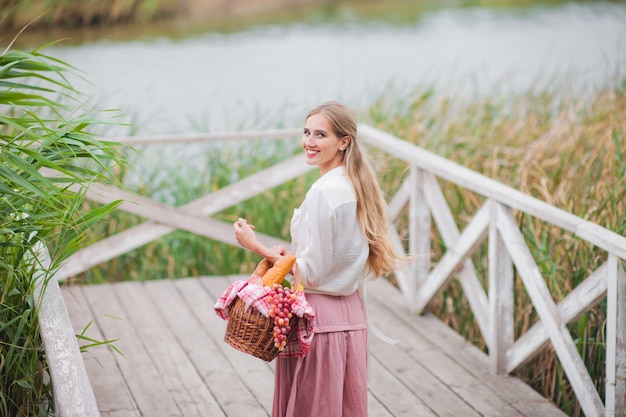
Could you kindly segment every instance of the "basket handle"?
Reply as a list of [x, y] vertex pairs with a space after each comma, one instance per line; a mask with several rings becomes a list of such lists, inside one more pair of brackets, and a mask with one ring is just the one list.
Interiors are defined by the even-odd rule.
[[294, 276], [294, 282], [293, 287], [295, 288], [295, 292], [294, 290], [293, 293], [297, 293], [300, 285], [300, 272], [299, 267], [297, 261], [294, 264], [293, 268]]

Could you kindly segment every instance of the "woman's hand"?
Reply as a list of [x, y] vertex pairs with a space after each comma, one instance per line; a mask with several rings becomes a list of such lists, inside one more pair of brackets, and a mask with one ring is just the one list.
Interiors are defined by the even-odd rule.
[[239, 218], [234, 224], [235, 237], [237, 241], [243, 248], [247, 249], [256, 254], [269, 260], [273, 264], [279, 259], [287, 253], [286, 249], [281, 245], [274, 246], [270, 249], [265, 246], [260, 242], [258, 240], [254, 231], [254, 225], [250, 224], [243, 218]]
[[245, 219], [239, 218], [234, 224], [234, 229], [235, 237], [238, 243], [243, 247], [254, 252], [255, 247], [259, 244], [255, 234], [254, 229], [255, 229], [254, 225], [248, 224]]
[[287, 253], [286, 249], [281, 245], [275, 245], [270, 248], [270, 250], [282, 256], [285, 256]]

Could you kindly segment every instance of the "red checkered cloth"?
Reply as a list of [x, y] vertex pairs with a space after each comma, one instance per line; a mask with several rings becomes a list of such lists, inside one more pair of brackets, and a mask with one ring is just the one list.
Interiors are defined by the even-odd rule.
[[[266, 299], [270, 292], [270, 288], [250, 283], [250, 281], [239, 280], [232, 283], [222, 294], [214, 306], [214, 309], [218, 316], [225, 320], [228, 320], [231, 308], [237, 298], [242, 299], [247, 307], [251, 307], [256, 309], [267, 318], [269, 314], [270, 305]], [[292, 314], [299, 317], [296, 337], [289, 340], [285, 348], [279, 355], [282, 356], [294, 356], [303, 357], [309, 352], [312, 339], [314, 335], [315, 317], [315, 313], [308, 302], [303, 291], [298, 291], [296, 294], [297, 298], [292, 305]]]

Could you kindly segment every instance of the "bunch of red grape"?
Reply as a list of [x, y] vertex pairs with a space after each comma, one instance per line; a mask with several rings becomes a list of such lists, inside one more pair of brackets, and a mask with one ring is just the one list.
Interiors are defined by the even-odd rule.
[[274, 318], [274, 327], [273, 331], [274, 341], [274, 345], [279, 351], [283, 351], [287, 343], [287, 338], [291, 328], [290, 323], [293, 323], [293, 315], [291, 311], [292, 304], [296, 300], [296, 296], [289, 287], [284, 287], [279, 284], [274, 284], [267, 298], [270, 308], [269, 313], [270, 317]]

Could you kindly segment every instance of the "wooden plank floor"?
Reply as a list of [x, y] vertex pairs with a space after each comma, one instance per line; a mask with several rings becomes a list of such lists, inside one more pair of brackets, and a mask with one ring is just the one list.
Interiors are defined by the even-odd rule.
[[[105, 346], [92, 347], [84, 355], [86, 367], [103, 417], [162, 416], [209, 417], [214, 416], [251, 417], [271, 415], [273, 388], [273, 365], [235, 350], [223, 341], [226, 322], [219, 318], [212, 309], [217, 298], [234, 278], [207, 277], [85, 286], [64, 287], [63, 293], [76, 334], [88, 327], [84, 335], [97, 340], [114, 340], [122, 355]], [[535, 416], [566, 416], [552, 404], [516, 378], [494, 376], [488, 371], [487, 356], [432, 316], [408, 316], [401, 294], [385, 280], [379, 280], [368, 285], [368, 312], [378, 327], [400, 343], [391, 346], [374, 337], [370, 337], [371, 359], [369, 394], [369, 417], [407, 416], [411, 417], [456, 416], [470, 417], [477, 416], [510, 417]]]

